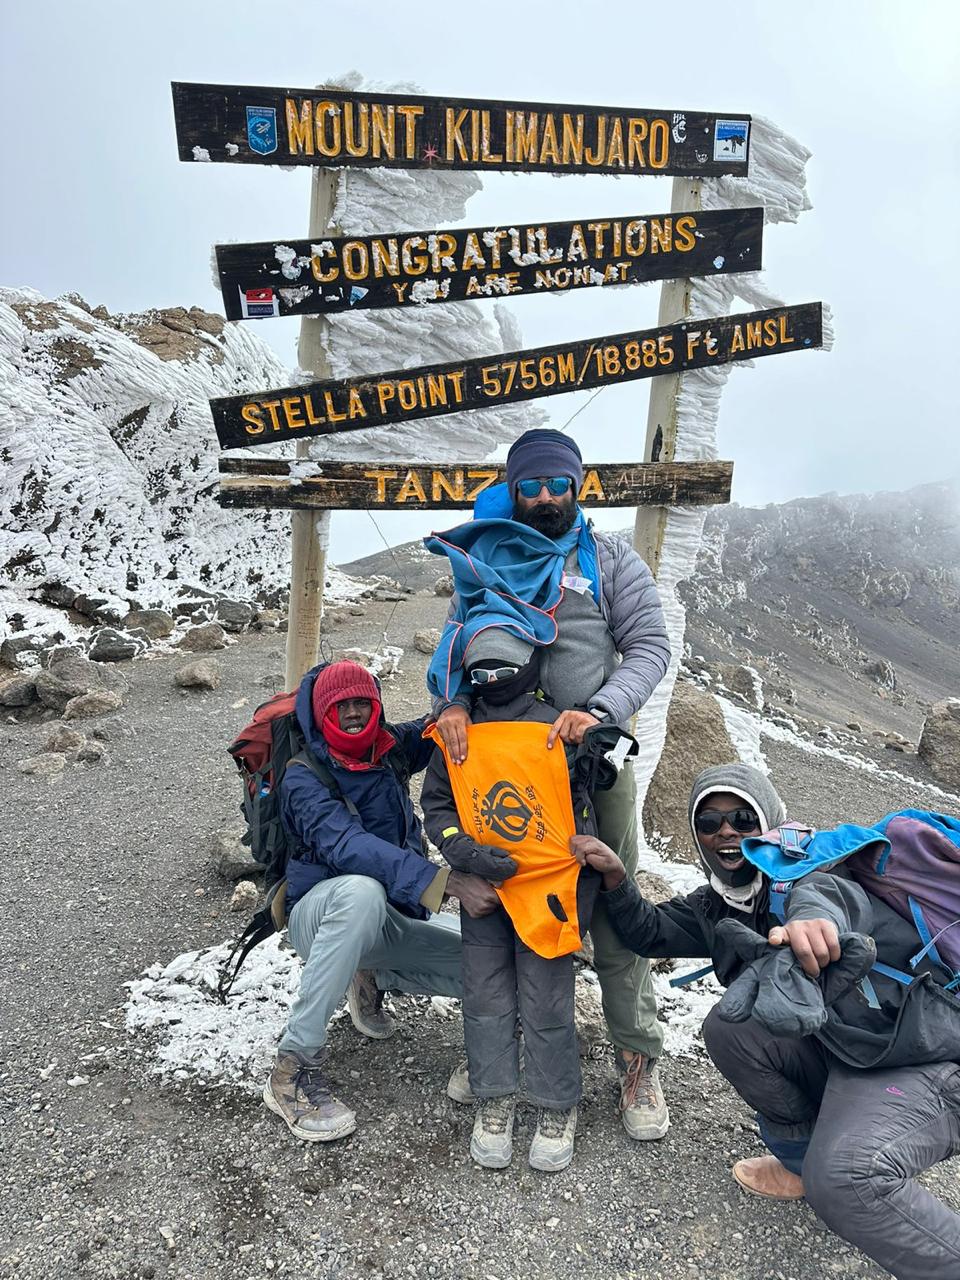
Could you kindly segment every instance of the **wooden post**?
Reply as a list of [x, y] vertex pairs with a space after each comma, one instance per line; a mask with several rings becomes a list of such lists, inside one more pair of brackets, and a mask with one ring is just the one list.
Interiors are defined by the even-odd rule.
[[[330, 510], [296, 511], [292, 516], [291, 577], [286, 654], [285, 689], [293, 690], [307, 670], [318, 661], [323, 605], [323, 596], [330, 523]], [[338, 179], [337, 170], [316, 169], [312, 177], [309, 235], [312, 241], [320, 241], [332, 232], [332, 214]], [[327, 319], [318, 316], [302, 318], [298, 350], [298, 362], [301, 369], [310, 370], [320, 379], [331, 377], [331, 369], [322, 342]], [[309, 457], [311, 444], [306, 440], [296, 442], [297, 458]]]
[[[643, 459], [648, 462], [673, 462], [675, 457], [677, 425], [677, 401], [680, 385], [680, 373], [656, 377], [651, 383], [646, 437]], [[634, 546], [657, 578], [668, 512], [666, 507], [638, 507], [635, 522]], [[692, 285], [690, 279], [665, 280], [661, 287], [658, 325], [676, 324], [689, 314]], [[701, 211], [700, 181], [677, 177], [673, 179], [671, 211], [676, 213]]]

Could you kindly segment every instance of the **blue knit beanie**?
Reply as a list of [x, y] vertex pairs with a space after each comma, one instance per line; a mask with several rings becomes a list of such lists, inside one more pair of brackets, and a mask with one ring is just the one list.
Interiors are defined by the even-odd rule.
[[516, 485], [520, 480], [541, 477], [568, 476], [574, 481], [575, 495], [579, 492], [583, 479], [583, 467], [581, 453], [575, 441], [561, 432], [553, 429], [534, 429], [526, 432], [513, 443], [508, 452], [506, 463], [506, 480], [511, 501], [516, 498]]

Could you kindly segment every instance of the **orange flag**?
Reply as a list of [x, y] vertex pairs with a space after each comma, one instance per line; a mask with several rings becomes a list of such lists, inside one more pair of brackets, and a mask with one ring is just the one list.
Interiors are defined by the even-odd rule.
[[463, 765], [452, 764], [435, 724], [425, 732], [442, 750], [463, 832], [482, 845], [499, 847], [519, 863], [518, 872], [495, 889], [521, 940], [541, 957], [554, 958], [576, 951], [582, 946], [577, 911], [577, 884], [580, 869], [570, 851], [569, 840], [576, 831], [566, 755], [561, 741], [547, 751], [548, 724], [523, 721], [472, 723], [468, 726], [468, 755]]

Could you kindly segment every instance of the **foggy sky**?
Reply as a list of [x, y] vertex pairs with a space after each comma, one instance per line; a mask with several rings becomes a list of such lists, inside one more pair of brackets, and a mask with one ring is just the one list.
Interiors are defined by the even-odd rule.
[[[189, 165], [178, 162], [170, 96], [170, 80], [310, 86], [355, 68], [371, 81], [415, 81], [425, 93], [766, 115], [814, 152], [806, 170], [813, 207], [798, 222], [765, 229], [766, 285], [790, 304], [823, 299], [832, 306], [837, 341], [833, 353], [777, 357], [732, 372], [722, 399], [719, 456], [735, 460], [734, 500], [751, 506], [819, 492], [900, 489], [960, 471], [953, 370], [957, 364], [954, 306], [960, 274], [953, 229], [958, 182], [960, 7], [947, 0], [915, 3], [817, 0], [790, 7], [758, 3], [531, 3], [312, 3], [170, 0], [152, 6], [100, 0], [5, 1], [0, 65], [6, 106], [0, 284], [33, 286], [49, 297], [73, 290], [114, 312], [180, 305], [223, 311], [210, 273], [212, 243], [303, 237], [307, 232], [309, 172], [238, 165]], [[671, 179], [484, 174], [484, 190], [469, 203], [465, 226], [637, 215], [669, 209]], [[510, 299], [528, 347], [655, 325], [659, 285]], [[570, 429], [593, 460], [638, 460], [642, 454], [649, 383], [605, 389]], [[383, 545], [365, 514], [336, 514], [333, 523], [333, 558], [345, 560]], [[451, 513], [377, 517], [391, 542], [456, 522]], [[261, 322], [256, 331], [293, 367], [299, 320]], [[542, 402], [554, 425], [561, 426], [582, 400], [562, 395]], [[630, 517], [612, 512], [604, 523], [622, 527]]]

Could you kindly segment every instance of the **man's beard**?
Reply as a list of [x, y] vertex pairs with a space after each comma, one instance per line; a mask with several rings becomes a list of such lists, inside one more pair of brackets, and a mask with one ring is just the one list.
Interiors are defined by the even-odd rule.
[[546, 537], [555, 539], [560, 537], [571, 529], [577, 518], [577, 506], [571, 495], [564, 500], [563, 506], [552, 503], [541, 503], [521, 511], [515, 506], [514, 519], [531, 527]]

